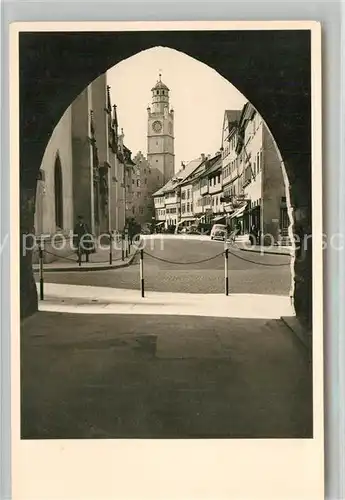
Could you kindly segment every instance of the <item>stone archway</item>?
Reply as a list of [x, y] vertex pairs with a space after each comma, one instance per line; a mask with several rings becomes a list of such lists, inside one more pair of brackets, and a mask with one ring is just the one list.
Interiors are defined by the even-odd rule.
[[[164, 32], [70, 33], [20, 33], [20, 99], [21, 111], [20, 134], [22, 138], [20, 150], [21, 188], [21, 233], [30, 232], [33, 225], [37, 174], [42, 156], [50, 135], [64, 111], [83, 89], [98, 76], [119, 62], [145, 49], [162, 45], [178, 50], [208, 65], [229, 81], [254, 105], [273, 133], [284, 162], [290, 186], [290, 197], [295, 216], [294, 231], [302, 238], [311, 233], [311, 97], [310, 30], [262, 31]], [[311, 322], [312, 266], [311, 243], [307, 249], [295, 259], [295, 281], [294, 302], [297, 315], [310, 326]], [[27, 255], [21, 258], [21, 315], [26, 316], [37, 310], [37, 297], [31, 269], [31, 258]]]

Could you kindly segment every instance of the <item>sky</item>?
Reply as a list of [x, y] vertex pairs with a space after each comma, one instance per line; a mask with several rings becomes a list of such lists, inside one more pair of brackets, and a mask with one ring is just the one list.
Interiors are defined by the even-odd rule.
[[218, 151], [221, 145], [222, 128], [225, 109], [241, 109], [246, 101], [245, 97], [230, 83], [212, 68], [181, 52], [166, 47], [156, 47], [141, 52], [119, 63], [107, 72], [107, 81], [111, 88], [111, 97], [112, 103], [117, 105], [119, 127], [124, 129], [125, 143], [134, 155], [139, 151], [146, 155], [147, 151], [147, 107], [151, 102], [152, 96], [151, 89], [155, 84], [161, 71], [163, 82], [170, 88], [170, 104], [174, 108], [175, 150], [175, 171], [179, 170], [182, 161], [187, 162], [197, 158], [203, 153], [212, 155]]

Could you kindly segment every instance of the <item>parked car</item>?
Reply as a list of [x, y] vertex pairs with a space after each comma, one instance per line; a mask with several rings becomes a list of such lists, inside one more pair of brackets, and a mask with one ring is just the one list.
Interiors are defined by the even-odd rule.
[[228, 230], [226, 225], [224, 224], [217, 224], [213, 225], [210, 236], [211, 240], [220, 240], [225, 241], [227, 238]]

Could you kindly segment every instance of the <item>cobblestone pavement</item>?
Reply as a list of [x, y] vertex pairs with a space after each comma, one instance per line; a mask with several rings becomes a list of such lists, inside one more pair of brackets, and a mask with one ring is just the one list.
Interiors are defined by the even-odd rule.
[[111, 315], [106, 316], [51, 313], [39, 312], [22, 324], [21, 345], [22, 437], [31, 439], [90, 438], [305, 438], [312, 437], [312, 371], [304, 347], [279, 320], [192, 317]]
[[[144, 261], [145, 286], [148, 291], [161, 291], [199, 293], [222, 293], [224, 289], [224, 255], [219, 255], [223, 250], [223, 243], [209, 240], [189, 239], [183, 240], [171, 238], [146, 241]], [[291, 283], [290, 257], [285, 255], [263, 255], [246, 252], [231, 247], [228, 262], [230, 289], [231, 293], [247, 293], [289, 295]], [[46, 282], [56, 283], [77, 284], [132, 289], [136, 289], [140, 287], [139, 274], [139, 257], [136, 257], [132, 265], [127, 268], [111, 271], [94, 271], [87, 273], [46, 273], [45, 278]], [[206, 262], [192, 263], [211, 258], [217, 255], [218, 257]]]

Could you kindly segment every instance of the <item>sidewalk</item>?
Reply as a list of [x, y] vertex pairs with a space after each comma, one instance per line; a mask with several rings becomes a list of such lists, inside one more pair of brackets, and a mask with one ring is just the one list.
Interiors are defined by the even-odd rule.
[[157, 315], [87, 315], [40, 312], [28, 318], [21, 324], [21, 439], [115, 439], [128, 438], [161, 439], [224, 438], [251, 439], [311, 438], [313, 434], [312, 371], [304, 349], [280, 320], [171, 316], [159, 315], [160, 309], [156, 307]]
[[[136, 247], [132, 246], [131, 245], [130, 254], [122, 260], [122, 251], [118, 249], [113, 249], [112, 254], [112, 263], [110, 265], [109, 250], [103, 249], [97, 249], [97, 252], [89, 256], [89, 263], [85, 263], [85, 257], [84, 255], [80, 267], [78, 263], [78, 257], [76, 253], [72, 253], [67, 257], [59, 257], [53, 262], [44, 264], [44, 272], [94, 271], [115, 269], [129, 266], [132, 262], [136, 254]], [[39, 264], [33, 264], [33, 272], [39, 272]]]
[[259, 253], [263, 255], [265, 254], [282, 255], [286, 255], [293, 256], [294, 249], [290, 246], [271, 246], [267, 247], [258, 245], [250, 245], [250, 243], [246, 244], [245, 243], [235, 242], [235, 246], [242, 251], [246, 251], [250, 252]]
[[87, 286], [44, 283], [44, 301], [39, 302], [39, 311], [90, 314], [126, 314], [192, 316], [200, 316], [226, 318], [279, 319], [283, 317], [294, 317], [294, 311], [289, 297], [276, 295], [240, 294], [204, 294], [157, 292], [146, 292], [144, 298], [141, 297], [140, 289], [134, 290]]

